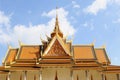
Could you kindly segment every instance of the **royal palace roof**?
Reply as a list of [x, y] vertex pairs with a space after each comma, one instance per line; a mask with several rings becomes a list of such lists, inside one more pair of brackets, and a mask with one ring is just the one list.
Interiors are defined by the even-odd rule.
[[72, 69], [87, 68], [104, 69], [105, 69], [106, 72], [110, 72], [108, 71], [114, 72], [119, 71], [120, 73], [120, 67], [118, 66], [112, 66], [110, 65], [111, 63], [108, 56], [107, 55], [105, 48], [95, 48], [94, 45], [88, 44], [90, 45], [72, 45], [72, 42], [69, 41], [69, 42], [65, 39], [63, 34], [60, 30], [59, 25], [58, 16], [56, 16], [55, 28], [54, 28], [53, 32], [52, 32], [50, 37], [47, 36], [47, 41], [41, 39], [42, 44], [40, 45], [23, 45], [25, 44], [20, 45], [20, 47], [15, 49], [13, 48], [8, 48], [7, 54], [4, 60], [3, 61], [3, 66], [0, 67], [0, 70], [6, 70], [6, 68], [11, 69], [9, 68], [16, 67], [24, 67], [24, 66], [33, 68], [37, 67], [37, 68], [49, 66], [68, 66], [74, 68]]

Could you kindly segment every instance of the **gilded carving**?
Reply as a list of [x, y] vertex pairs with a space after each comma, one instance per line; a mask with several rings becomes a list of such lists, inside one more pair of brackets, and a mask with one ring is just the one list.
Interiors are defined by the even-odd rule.
[[47, 56], [63, 56], [67, 55], [63, 48], [58, 41], [59, 40], [56, 40], [47, 54]]

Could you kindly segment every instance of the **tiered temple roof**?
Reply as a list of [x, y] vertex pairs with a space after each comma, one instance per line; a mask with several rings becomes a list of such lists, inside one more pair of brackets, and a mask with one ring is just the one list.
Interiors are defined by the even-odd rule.
[[[67, 40], [62, 37], [64, 36], [63, 34], [60, 30], [59, 25], [58, 16], [56, 16], [55, 28], [54, 29], [52, 33], [51, 32], [51, 37], [49, 37], [47, 36], [48, 41], [42, 40], [42, 45], [20, 45], [20, 48], [15, 48], [17, 49], [12, 48], [8, 48], [7, 55], [4, 60], [3, 63], [3, 64], [0, 68], [0, 72], [3, 73], [10, 70], [14, 69], [14, 70], [29, 69], [37, 69], [42, 67], [53, 66], [67, 66], [72, 68], [73, 69], [92, 69], [90, 68], [94, 69], [98, 69], [103, 72], [120, 73], [120, 66], [111, 65], [111, 63], [109, 58], [107, 55], [105, 48], [95, 48], [94, 45], [72, 45], [72, 42], [68, 42]], [[56, 80], [58, 79], [56, 78], [55, 78]], [[92, 79], [92, 76], [91, 77]], [[77, 78], [78, 80], [78, 77]]]

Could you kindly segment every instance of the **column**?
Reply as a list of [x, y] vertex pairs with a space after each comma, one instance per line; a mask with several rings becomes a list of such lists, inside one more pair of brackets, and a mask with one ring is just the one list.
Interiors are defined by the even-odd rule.
[[27, 71], [24, 71], [24, 80], [27, 80]]
[[85, 71], [86, 75], [86, 80], [89, 80], [89, 71], [87, 70]]
[[104, 74], [103, 73], [101, 74], [102, 80], [104, 80]]
[[72, 69], [70, 73], [71, 79], [71, 80], [75, 80], [73, 78], [73, 71]]
[[119, 74], [116, 74], [117, 78], [117, 80], [120, 80], [120, 78]]
[[9, 71], [8, 75], [7, 80], [10, 80], [11, 71], [10, 73]]
[[42, 71], [39, 71], [39, 80], [42, 80]]

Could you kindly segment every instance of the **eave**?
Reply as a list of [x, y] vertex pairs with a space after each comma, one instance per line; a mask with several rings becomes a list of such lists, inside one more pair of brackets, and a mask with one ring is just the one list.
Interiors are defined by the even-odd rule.
[[64, 64], [71, 64], [71, 59], [43, 59], [38, 62], [41, 64], [57, 64], [55, 63]]
[[44, 69], [44, 67], [48, 68], [51, 67], [49, 68], [53, 67], [57, 68], [58, 67], [62, 67], [60, 68], [64, 67], [68, 67], [71, 68], [73, 66], [70, 64], [60, 64], [58, 63], [54, 64], [50, 63], [52, 64], [40, 64], [36, 65], [39, 67], [40, 65], [41, 69], [43, 67]]
[[102, 67], [94, 66], [81, 66], [77, 67], [79, 66], [75, 66], [71, 69], [76, 70], [95, 70], [102, 71], [104, 69]]
[[43, 56], [40, 58], [45, 59], [69, 59], [73, 57], [71, 56]]
[[20, 71], [31, 70], [41, 70], [41, 68], [39, 67], [28, 67], [24, 66], [20, 67], [21, 66], [17, 67], [14, 67], [6, 68], [6, 70], [13, 71], [18, 71], [16, 70]]

